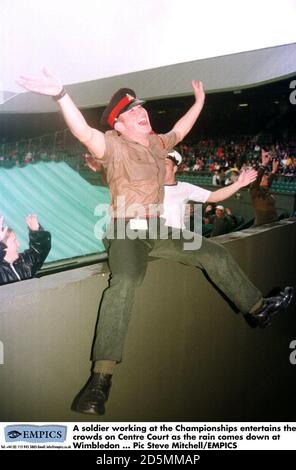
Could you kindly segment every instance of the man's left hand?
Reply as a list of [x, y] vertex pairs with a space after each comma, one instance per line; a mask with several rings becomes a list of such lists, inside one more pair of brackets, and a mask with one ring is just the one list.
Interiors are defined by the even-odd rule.
[[192, 80], [192, 86], [194, 93], [196, 101], [196, 102], [203, 103], [205, 99], [205, 94], [203, 86], [203, 83], [200, 81]]

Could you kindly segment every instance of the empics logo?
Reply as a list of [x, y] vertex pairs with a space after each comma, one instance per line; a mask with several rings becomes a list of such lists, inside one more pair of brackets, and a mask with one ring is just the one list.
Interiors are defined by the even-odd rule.
[[36, 425], [10, 425], [5, 427], [5, 441], [10, 442], [21, 441], [37, 443], [48, 442], [65, 442], [66, 436], [67, 426], [51, 425], [38, 426]]

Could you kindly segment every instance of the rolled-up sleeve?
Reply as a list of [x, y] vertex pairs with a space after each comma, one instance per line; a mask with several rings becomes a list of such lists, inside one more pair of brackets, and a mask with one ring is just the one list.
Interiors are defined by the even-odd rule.
[[177, 134], [175, 131], [171, 131], [165, 134], [159, 134], [159, 138], [160, 138], [163, 144], [163, 147], [168, 151], [170, 151], [174, 149], [174, 147], [177, 145], [178, 141], [179, 143]]

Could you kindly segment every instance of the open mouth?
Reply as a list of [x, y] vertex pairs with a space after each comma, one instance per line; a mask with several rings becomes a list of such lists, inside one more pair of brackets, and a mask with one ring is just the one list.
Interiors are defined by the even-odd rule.
[[145, 118], [143, 118], [138, 121], [138, 125], [143, 126], [147, 124], [147, 119]]

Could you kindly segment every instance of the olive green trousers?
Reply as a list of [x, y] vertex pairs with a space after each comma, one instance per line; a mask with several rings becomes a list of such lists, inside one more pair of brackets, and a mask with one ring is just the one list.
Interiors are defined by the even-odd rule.
[[251, 282], [241, 269], [227, 249], [215, 242], [195, 234], [193, 249], [188, 249], [188, 237], [194, 234], [183, 231], [179, 237], [174, 239], [174, 230], [169, 228], [168, 237], [160, 238], [159, 226], [164, 225], [160, 218], [156, 230], [132, 232], [142, 237], [133, 239], [127, 238], [118, 238], [116, 231], [113, 240], [108, 234], [104, 244], [108, 247], [108, 260], [111, 273], [109, 287], [104, 291], [99, 312], [99, 316], [92, 353], [92, 361], [111, 360], [118, 362], [122, 361], [122, 355], [130, 317], [133, 306], [136, 288], [142, 283], [145, 276], [149, 256], [156, 258], [165, 258], [201, 269], [210, 279], [242, 313], [248, 313], [257, 302], [262, 298], [262, 294]]

